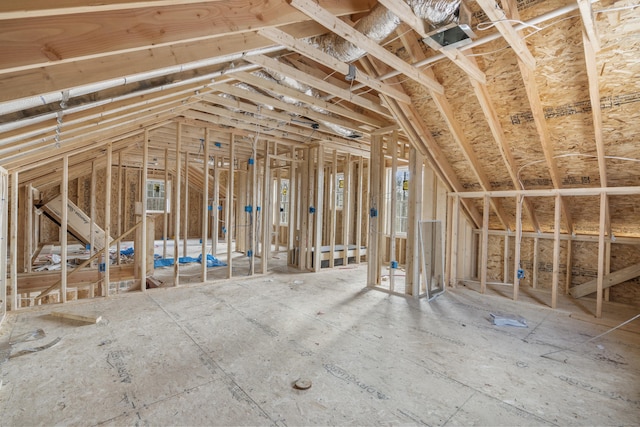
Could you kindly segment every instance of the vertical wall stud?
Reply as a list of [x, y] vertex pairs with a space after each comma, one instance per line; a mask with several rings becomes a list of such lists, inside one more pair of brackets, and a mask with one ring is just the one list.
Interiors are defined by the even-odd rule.
[[11, 203], [10, 207], [11, 211], [10, 246], [10, 271], [11, 293], [11, 309], [16, 310], [20, 308], [18, 294], [18, 259], [18, 213], [19, 179], [18, 172], [13, 172], [11, 175]]
[[176, 141], [175, 158], [175, 166], [176, 174], [175, 178], [174, 217], [174, 286], [179, 286], [179, 251], [181, 216], [181, 156], [182, 132], [182, 124], [178, 122], [177, 127]]
[[559, 280], [559, 266], [560, 244], [560, 230], [561, 208], [561, 196], [557, 195], [555, 199], [554, 222], [554, 238], [553, 261], [552, 286], [552, 294], [551, 307], [555, 309], [557, 306], [558, 286]]
[[112, 176], [112, 144], [108, 142], [107, 147], [105, 182], [105, 212], [104, 219], [105, 223], [104, 236], [104, 254], [103, 258], [104, 264], [104, 272], [103, 281], [102, 296], [109, 296], [110, 272], [110, 264], [109, 249], [111, 237], [111, 202], [112, 194], [111, 190]]
[[487, 277], [488, 248], [488, 239], [490, 203], [490, 197], [487, 195], [484, 196], [483, 211], [482, 243], [481, 260], [481, 293], [486, 293]]
[[513, 282], [513, 299], [517, 301], [518, 297], [520, 280], [519, 276], [521, 252], [522, 236], [522, 206], [524, 202], [523, 196], [518, 196], [516, 199], [516, 226], [514, 242], [515, 242], [514, 253]]

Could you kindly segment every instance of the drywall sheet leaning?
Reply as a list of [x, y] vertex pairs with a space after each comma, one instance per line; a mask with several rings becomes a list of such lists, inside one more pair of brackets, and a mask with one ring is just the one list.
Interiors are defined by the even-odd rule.
[[[72, 202], [68, 200], [67, 205], [68, 229], [69, 233], [86, 245], [91, 243], [91, 234], [93, 231], [94, 237], [94, 248], [97, 252], [103, 250], [105, 245], [105, 232], [95, 222], [92, 229], [91, 223], [91, 219], [77, 206]], [[62, 195], [58, 196], [42, 205], [38, 208], [59, 226], [61, 224], [62, 212]], [[109, 237], [109, 244], [113, 240]]]

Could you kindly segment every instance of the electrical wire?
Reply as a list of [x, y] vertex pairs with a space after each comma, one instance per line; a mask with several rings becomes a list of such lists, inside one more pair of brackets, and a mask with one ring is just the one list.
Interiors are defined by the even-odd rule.
[[[566, 20], [572, 19], [581, 16], [579, 15], [571, 15], [553, 22], [547, 25], [542, 27], [538, 27], [534, 25], [530, 25], [524, 22], [515, 20], [517, 22], [521, 23], [526, 26], [536, 30], [528, 34], [527, 34], [521, 38], [526, 39], [537, 33], [557, 24]], [[500, 52], [508, 49], [512, 47], [508, 44], [503, 47], [499, 49], [492, 51], [473, 54], [466, 55], [472, 57], [486, 56]], [[490, 22], [485, 24], [491, 24]]]
[[636, 4], [634, 5], [622, 6], [618, 7], [614, 7], [605, 9], [595, 10], [593, 12], [594, 14], [601, 13], [605, 13], [617, 11], [634, 9], [635, 8], [640, 7], [640, 4]]
[[494, 27], [499, 23], [505, 22], [514, 23], [520, 24], [528, 28], [533, 28], [539, 31], [541, 28], [535, 25], [529, 24], [523, 21], [515, 19], [502, 19], [496, 21], [484, 22], [477, 24], [476, 29], [479, 31], [484, 31]]
[[624, 326], [639, 318], [640, 318], [640, 314], [638, 314], [633, 317], [610, 329], [590, 339], [578, 344], [569, 347], [564, 349], [557, 350], [540, 355], [542, 357], [548, 358], [549, 355], [565, 351], [571, 350], [581, 345], [587, 344]]

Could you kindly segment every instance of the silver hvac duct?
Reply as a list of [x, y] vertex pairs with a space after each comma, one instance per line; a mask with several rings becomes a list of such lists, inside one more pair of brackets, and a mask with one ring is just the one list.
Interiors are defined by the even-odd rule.
[[[355, 29], [379, 44], [400, 26], [401, 20], [381, 4], [377, 4], [368, 15], [364, 17], [355, 25]], [[450, 23], [457, 19], [456, 13], [460, 5], [460, 0], [404, 0], [418, 17], [426, 20], [433, 28]], [[307, 40], [311, 45], [341, 61], [350, 63], [364, 56], [367, 52], [333, 33], [311, 38]], [[321, 97], [316, 90], [290, 77], [273, 70], [268, 69], [263, 72], [253, 72], [257, 76], [273, 80], [284, 86], [317, 98]], [[360, 136], [349, 129], [325, 121], [323, 124], [342, 136], [352, 138]], [[299, 104], [296, 100], [275, 94], [271, 94], [290, 104]], [[330, 115], [330, 113], [316, 106], [311, 105], [312, 109], [323, 114]]]
[[[418, 17], [425, 20], [433, 27], [438, 27], [457, 20], [456, 13], [460, 5], [460, 0], [404, 0]], [[379, 43], [388, 37], [400, 25], [401, 21], [397, 16], [378, 3], [371, 11], [369, 15], [364, 17], [356, 23], [355, 29], [369, 38]], [[310, 38], [307, 42], [343, 62], [352, 62], [364, 56], [367, 52], [333, 33]]]
[[[319, 98], [320, 94], [315, 89], [303, 84], [292, 78], [283, 75], [273, 70], [265, 70], [251, 73], [259, 77], [271, 81], [313, 97]], [[322, 121], [321, 123], [343, 137], [353, 138], [358, 136], [360, 136], [351, 130], [327, 121]], [[266, 91], [272, 96], [282, 101], [292, 105], [305, 106], [294, 98], [284, 96], [270, 91]], [[317, 112], [330, 116], [330, 113], [323, 109], [314, 105], [309, 105], [310, 108]]]

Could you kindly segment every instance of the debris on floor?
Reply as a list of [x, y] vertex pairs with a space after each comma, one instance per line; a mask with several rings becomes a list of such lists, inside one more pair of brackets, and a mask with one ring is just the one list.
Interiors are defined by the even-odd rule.
[[158, 288], [162, 286], [164, 282], [158, 279], [153, 276], [150, 276], [146, 278], [146, 287], [147, 289]]
[[13, 345], [24, 342], [37, 340], [42, 338], [46, 336], [44, 330], [39, 328], [27, 333], [20, 335], [8, 344]]
[[99, 322], [102, 318], [102, 316], [92, 316], [78, 315], [70, 313], [62, 312], [57, 312], [55, 311], [50, 313], [51, 316], [61, 318], [78, 321], [91, 324], [95, 324]]
[[310, 388], [312, 384], [310, 379], [298, 379], [294, 384], [294, 388], [300, 390], [306, 390]]
[[493, 324], [497, 326], [509, 326], [522, 327], [526, 328], [528, 327], [526, 319], [520, 316], [511, 314], [490, 313], [492, 320]]
[[27, 354], [31, 354], [37, 352], [47, 349], [55, 345], [59, 342], [60, 342], [62, 338], [58, 337], [49, 343], [42, 346], [24, 349], [14, 354], [11, 354], [9, 358], [11, 359], [22, 356]]

